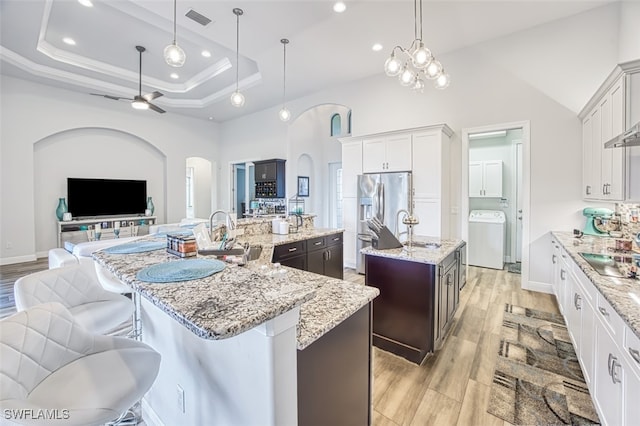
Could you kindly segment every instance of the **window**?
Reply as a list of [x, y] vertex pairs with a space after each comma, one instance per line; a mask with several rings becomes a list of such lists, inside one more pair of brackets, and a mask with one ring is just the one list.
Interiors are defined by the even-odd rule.
[[341, 130], [341, 119], [340, 115], [337, 113], [331, 116], [331, 131], [330, 135], [333, 136], [337, 136], [341, 135], [342, 131]]

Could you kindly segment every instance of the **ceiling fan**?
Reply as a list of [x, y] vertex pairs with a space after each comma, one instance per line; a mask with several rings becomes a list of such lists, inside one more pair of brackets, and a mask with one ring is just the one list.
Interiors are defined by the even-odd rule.
[[139, 53], [139, 89], [138, 94], [131, 98], [122, 97], [106, 94], [91, 93], [91, 95], [104, 97], [108, 99], [117, 100], [125, 100], [132, 101], [131, 104], [134, 109], [151, 109], [159, 113], [165, 113], [166, 111], [155, 105], [149, 102], [163, 95], [163, 93], [156, 91], [148, 94], [142, 95], [141, 91], [142, 83], [142, 54], [146, 49], [142, 46], [136, 46], [136, 49]]

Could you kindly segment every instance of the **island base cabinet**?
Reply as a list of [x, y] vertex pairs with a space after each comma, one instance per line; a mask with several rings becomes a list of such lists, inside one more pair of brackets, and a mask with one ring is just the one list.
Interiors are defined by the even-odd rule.
[[367, 285], [379, 288], [380, 294], [374, 301], [373, 332], [373, 344], [382, 349], [396, 354], [416, 363], [421, 363], [426, 354], [434, 350], [434, 310], [438, 305], [435, 300], [436, 265], [406, 261], [376, 256], [366, 255], [365, 260], [366, 276], [365, 280]]
[[[142, 400], [142, 412], [146, 425], [179, 425], [183, 426], [212, 425], [252, 425], [271, 426], [296, 424], [297, 417], [296, 396], [296, 362], [297, 358], [296, 341], [296, 329], [300, 311], [298, 307], [238, 335], [220, 340], [203, 339], [146, 299], [141, 299], [142, 340], [159, 353], [162, 358], [159, 372], [153, 384]], [[177, 397], [177, 387], [183, 392], [182, 402]]]
[[306, 348], [298, 351], [297, 359], [298, 379], [298, 426], [315, 425], [357, 426], [371, 424], [371, 302]]

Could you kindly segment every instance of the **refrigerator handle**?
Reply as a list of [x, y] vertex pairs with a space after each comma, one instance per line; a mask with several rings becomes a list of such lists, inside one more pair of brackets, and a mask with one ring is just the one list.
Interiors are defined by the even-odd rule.
[[378, 195], [380, 199], [378, 204], [379, 208], [379, 217], [381, 222], [384, 223], [385, 219], [384, 217], [385, 209], [385, 203], [384, 184], [380, 182], [379, 187]]

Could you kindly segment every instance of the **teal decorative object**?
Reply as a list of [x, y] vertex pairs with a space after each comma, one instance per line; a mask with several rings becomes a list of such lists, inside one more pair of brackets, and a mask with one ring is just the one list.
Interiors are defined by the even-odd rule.
[[56, 216], [60, 222], [63, 218], [64, 213], [68, 212], [68, 209], [65, 198], [59, 198], [58, 207], [57, 205], [56, 212]]
[[155, 208], [152, 200], [152, 197], [148, 197], [147, 200], [147, 209], [150, 210], [151, 214], [152, 216]]

